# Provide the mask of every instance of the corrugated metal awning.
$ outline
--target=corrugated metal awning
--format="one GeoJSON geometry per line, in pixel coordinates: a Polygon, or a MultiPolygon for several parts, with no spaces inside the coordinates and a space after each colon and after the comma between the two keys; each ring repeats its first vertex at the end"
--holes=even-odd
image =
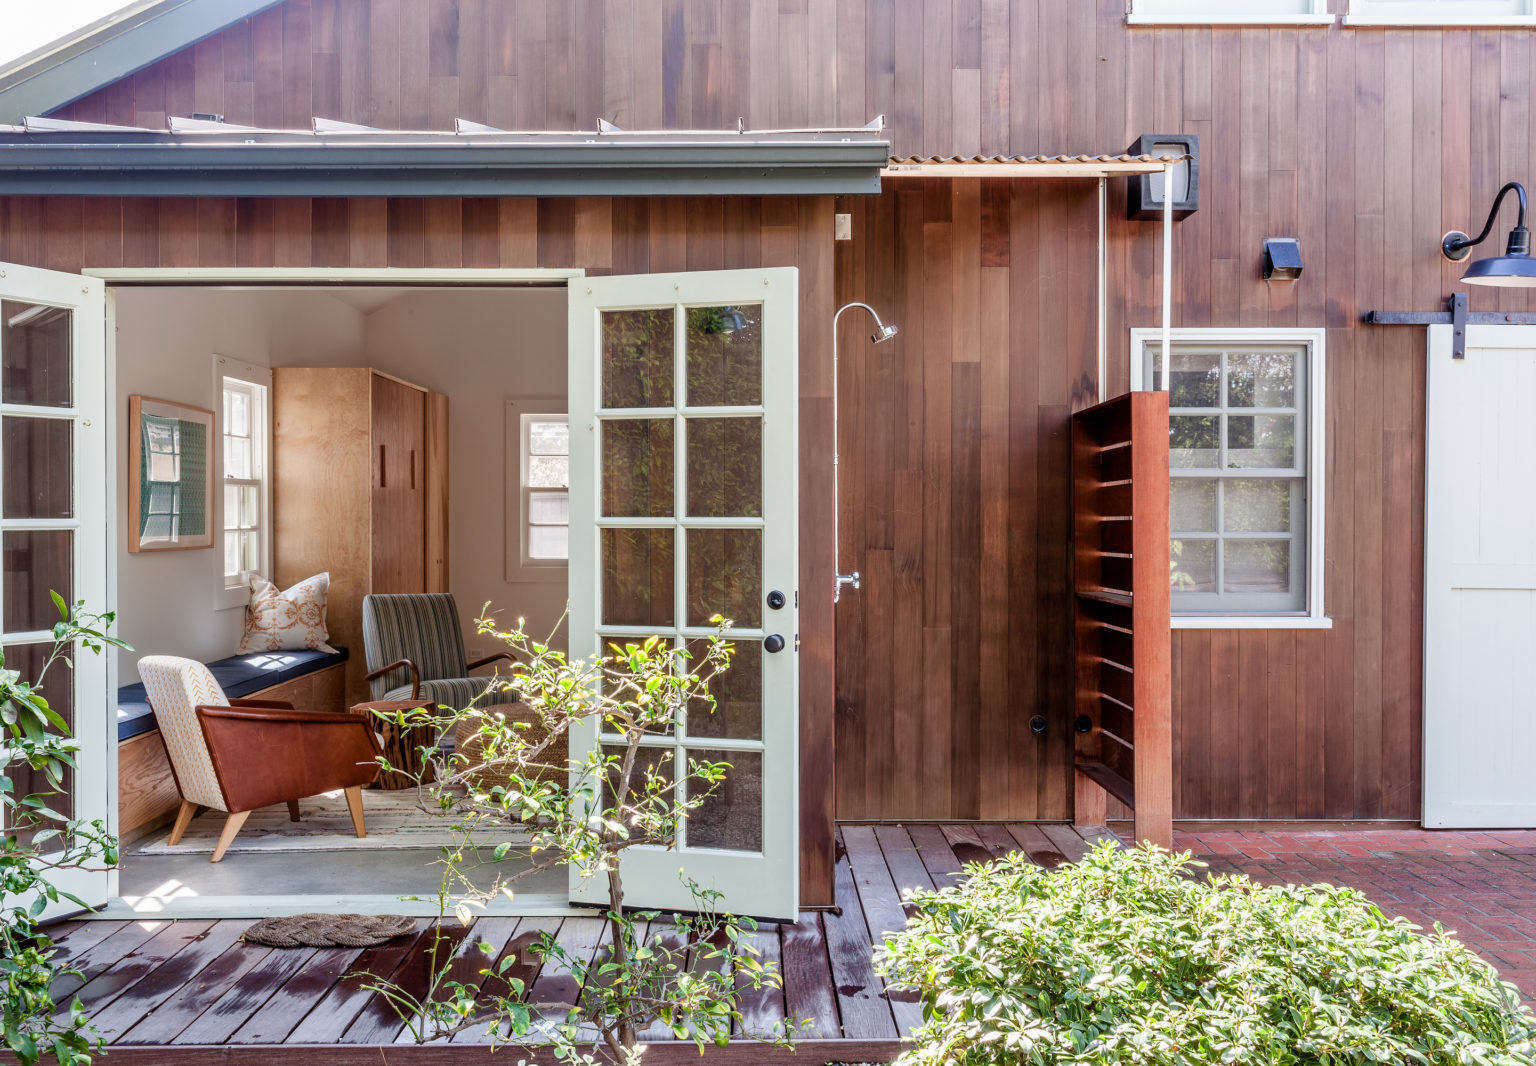
{"type": "Polygon", "coordinates": [[[852,129],[626,131],[604,121],[592,131],[508,131],[460,119],[454,131],[391,131],[316,117],[308,130],[265,129],[226,123],[219,115],[170,118],[166,130],[28,117],[21,126],[0,128],[0,193],[101,195],[386,196],[763,195],[879,192],[880,172],[889,160],[890,147],[881,119],[852,129]]]}
{"type": "Polygon", "coordinates": [[[1156,173],[1178,158],[1148,155],[1107,154],[1101,155],[971,156],[938,156],[893,158],[882,172],[883,177],[992,178],[1028,177],[1033,178],[1092,178],[1156,173]]]}

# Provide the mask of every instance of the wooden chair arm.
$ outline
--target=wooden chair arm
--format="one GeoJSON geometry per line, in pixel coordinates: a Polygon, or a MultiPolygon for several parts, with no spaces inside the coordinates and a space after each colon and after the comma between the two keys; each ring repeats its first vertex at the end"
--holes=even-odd
{"type": "Polygon", "coordinates": [[[420,671],[413,661],[406,659],[401,659],[367,673],[364,680],[371,681],[396,670],[404,668],[408,670],[411,680],[411,699],[419,699],[421,682],[420,671]]]}
{"type": "Polygon", "coordinates": [[[515,664],[517,660],[515,656],[509,652],[498,652],[480,659],[472,661],[467,664],[467,669],[471,671],[488,665],[494,662],[503,660],[515,664]]]}

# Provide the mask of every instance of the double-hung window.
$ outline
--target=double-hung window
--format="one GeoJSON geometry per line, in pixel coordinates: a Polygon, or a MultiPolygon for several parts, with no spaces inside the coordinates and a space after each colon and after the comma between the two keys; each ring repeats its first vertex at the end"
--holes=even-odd
{"type": "Polygon", "coordinates": [[[1335,20],[1329,12],[1327,0],[1130,0],[1127,22],[1131,23],[1216,25],[1221,24],[1261,24],[1282,25],[1329,24],[1335,20]]]}
{"type": "Polygon", "coordinates": [[[521,489],[523,508],[523,565],[528,566],[566,566],[569,553],[569,433],[568,416],[564,414],[523,414],[521,418],[522,466],[521,489]]]}
{"type": "Polygon", "coordinates": [[[1164,377],[1160,331],[1137,330],[1134,344],[1133,387],[1167,388],[1169,399],[1172,552],[1171,591],[1176,624],[1199,625],[1327,624],[1322,612],[1323,333],[1319,330],[1175,330],[1164,377]]]}
{"type": "Polygon", "coordinates": [[[221,445],[222,567],[224,588],[235,594],[244,590],[246,573],[255,572],[269,575],[271,550],[270,453],[270,370],[245,366],[218,356],[214,370],[220,395],[219,409],[221,445]]]}

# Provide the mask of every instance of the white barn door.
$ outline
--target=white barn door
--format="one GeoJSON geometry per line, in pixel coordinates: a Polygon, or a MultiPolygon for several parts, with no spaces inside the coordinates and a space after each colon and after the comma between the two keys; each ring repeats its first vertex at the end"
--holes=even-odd
{"type": "MultiPolygon", "coordinates": [[[[797,648],[798,330],[797,270],[773,269],[582,278],[571,284],[569,310],[570,422],[570,651],[574,657],[590,655],[609,643],[660,635],[679,647],[713,633],[708,620],[717,613],[733,620],[734,663],[713,690],[720,707],[713,715],[687,713],[668,735],[649,738],[653,753],[676,770],[695,758],[731,764],[724,785],[688,818],[679,850],[638,847],[625,852],[626,901],[633,906],[688,910],[695,904],[679,873],[723,894],[722,908],[740,914],[793,920],[798,902],[797,648]]],[[[607,903],[606,879],[582,879],[573,868],[568,892],[577,903],[607,903]]],[[[601,743],[595,725],[571,745],[601,743]]]]}
{"type": "Polygon", "coordinates": [[[1465,358],[1453,359],[1451,326],[1429,328],[1427,388],[1423,823],[1428,827],[1536,827],[1536,326],[1468,326],[1465,358]]]}

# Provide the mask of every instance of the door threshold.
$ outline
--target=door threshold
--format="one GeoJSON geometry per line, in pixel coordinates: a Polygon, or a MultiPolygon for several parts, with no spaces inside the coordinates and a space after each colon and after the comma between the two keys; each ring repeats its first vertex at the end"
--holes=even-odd
{"type": "MultiPolygon", "coordinates": [[[[318,912],[403,915],[417,917],[437,917],[439,909],[435,898],[406,898],[384,894],[339,894],[335,895],[184,896],[168,899],[153,897],[115,897],[102,909],[77,916],[87,920],[210,919],[263,918],[318,912]]],[[[594,914],[592,908],[571,906],[562,894],[532,893],[509,900],[501,896],[474,910],[477,916],[565,916],[594,914]]]]}

